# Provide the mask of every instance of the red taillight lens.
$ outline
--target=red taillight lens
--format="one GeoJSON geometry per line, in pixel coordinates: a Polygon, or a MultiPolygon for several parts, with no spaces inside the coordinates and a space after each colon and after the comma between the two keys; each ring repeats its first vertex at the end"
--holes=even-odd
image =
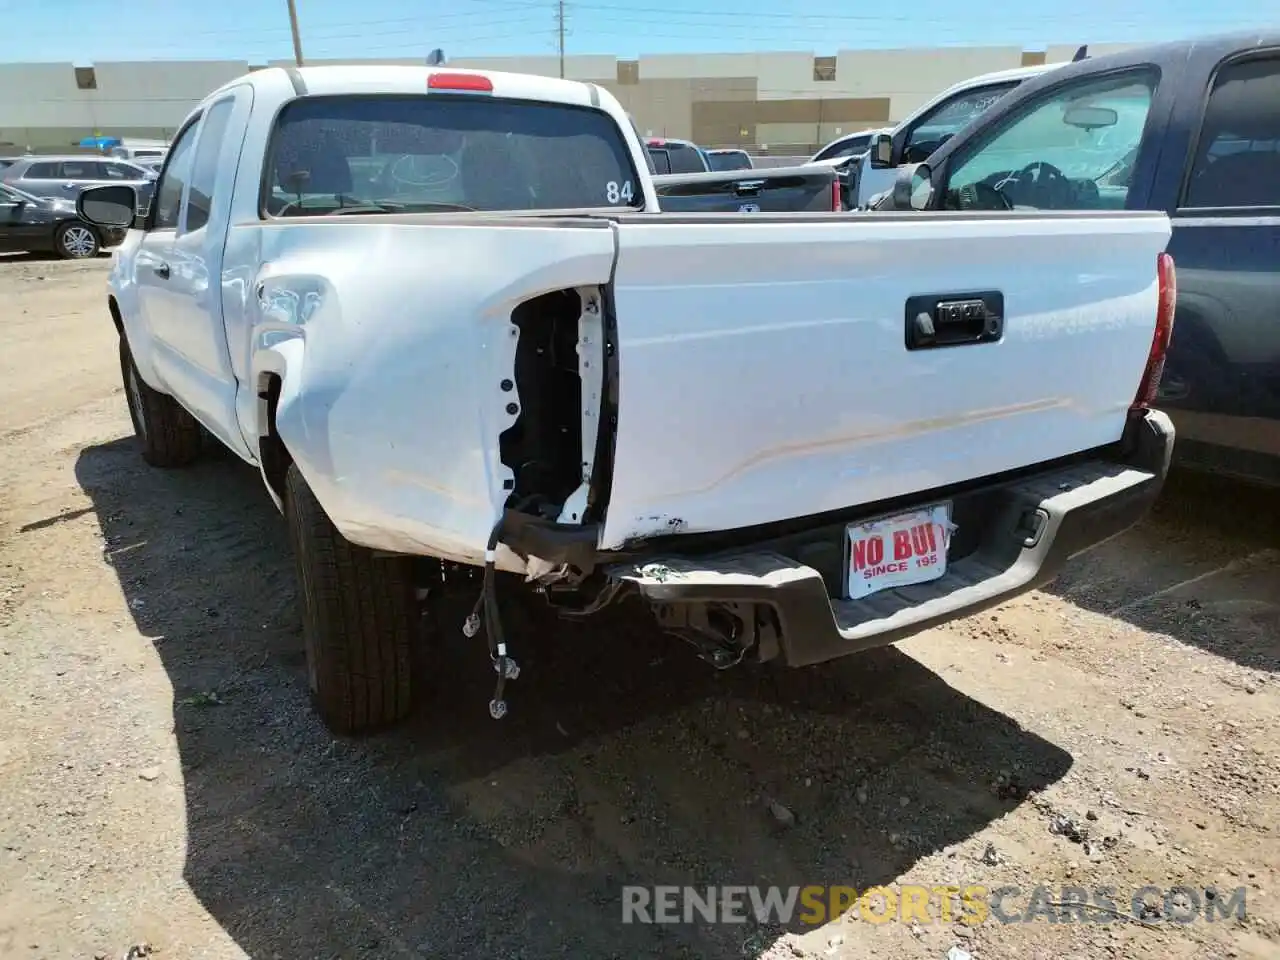
{"type": "Polygon", "coordinates": [[[842,199],[841,184],[838,177],[832,181],[831,188],[831,201],[832,205],[831,209],[836,212],[842,211],[842,199]]]}
{"type": "Polygon", "coordinates": [[[450,91],[493,92],[493,82],[487,77],[479,75],[452,73],[433,73],[428,76],[427,85],[428,89],[450,91]]]}
{"type": "Polygon", "coordinates": [[[1165,251],[1157,255],[1158,289],[1158,303],[1155,329],[1146,367],[1132,409],[1146,409],[1154,403],[1163,373],[1167,352],[1172,338],[1177,297],[1176,271],[1173,257],[1165,251]]]}

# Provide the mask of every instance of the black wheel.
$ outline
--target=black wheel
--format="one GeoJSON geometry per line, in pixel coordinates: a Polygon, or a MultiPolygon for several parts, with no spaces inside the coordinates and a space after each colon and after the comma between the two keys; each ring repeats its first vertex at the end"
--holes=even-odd
{"type": "Polygon", "coordinates": [[[194,461],[200,453],[202,432],[200,423],[173,398],[150,387],[139,375],[126,339],[121,335],[119,342],[121,368],[130,416],[146,462],[152,466],[165,468],[185,466],[194,461]]]}
{"type": "Polygon", "coordinates": [[[72,221],[59,226],[55,238],[56,250],[59,256],[66,259],[89,259],[97,256],[101,248],[100,240],[95,230],[84,222],[72,221]]]}
{"type": "Polygon", "coordinates": [[[385,557],[345,539],[333,525],[295,465],[288,466],[285,508],[296,565],[311,696],[323,723],[336,734],[363,734],[391,725],[407,716],[411,706],[412,649],[418,621],[411,557],[385,557]]]}

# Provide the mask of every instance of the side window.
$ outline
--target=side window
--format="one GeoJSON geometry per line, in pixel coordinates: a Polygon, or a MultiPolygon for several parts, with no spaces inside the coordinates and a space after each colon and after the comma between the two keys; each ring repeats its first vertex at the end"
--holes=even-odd
{"type": "Polygon", "coordinates": [[[191,149],[198,123],[192,122],[180,135],[173,145],[169,159],[156,186],[154,203],[155,215],[150,228],[154,230],[177,229],[183,191],[190,174],[191,160],[191,149]]]}
{"type": "Polygon", "coordinates": [[[1073,210],[1124,209],[1131,175],[1157,81],[1154,70],[1116,76],[1090,77],[1064,85],[1022,111],[959,155],[949,178],[945,205],[951,209],[1006,209],[1073,210]]]}
{"type": "Polygon", "coordinates": [[[208,222],[217,173],[219,158],[230,116],[234,108],[234,98],[227,98],[218,102],[208,111],[202,124],[191,170],[184,232],[190,232],[204,227],[208,222]]]}
{"type": "Polygon", "coordinates": [[[100,179],[98,170],[99,164],[93,161],[71,160],[64,160],[61,164],[61,176],[66,179],[75,180],[81,180],[100,179]]]}
{"type": "Polygon", "coordinates": [[[1228,64],[1219,70],[1210,93],[1181,208],[1280,207],[1280,55],[1228,64]]]}
{"type": "Polygon", "coordinates": [[[851,156],[855,154],[866,152],[869,138],[859,137],[843,143],[833,148],[828,148],[818,154],[817,160],[840,158],[851,156]]]}
{"type": "Polygon", "coordinates": [[[51,180],[60,178],[58,171],[59,165],[55,162],[38,162],[30,165],[24,175],[23,179],[46,179],[51,180]]]}
{"type": "Polygon", "coordinates": [[[1006,94],[1018,86],[1017,81],[1005,84],[985,87],[976,90],[964,92],[941,104],[919,119],[909,132],[905,141],[902,158],[904,163],[923,162],[945,142],[986,111],[1006,94]]]}
{"type": "Polygon", "coordinates": [[[142,179],[145,175],[140,169],[124,163],[105,163],[105,179],[113,180],[130,181],[142,179]]]}

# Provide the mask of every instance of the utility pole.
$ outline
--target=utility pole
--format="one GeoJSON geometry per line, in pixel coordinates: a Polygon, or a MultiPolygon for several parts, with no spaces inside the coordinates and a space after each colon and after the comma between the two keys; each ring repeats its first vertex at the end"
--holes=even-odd
{"type": "MultiPolygon", "coordinates": [[[[559,74],[560,78],[564,78],[565,74],[565,17],[564,0],[557,0],[557,17],[558,39],[559,67],[559,74]]],[[[294,0],[290,0],[291,5],[294,0]]]]}
{"type": "Polygon", "coordinates": [[[296,9],[295,0],[287,0],[294,52],[296,64],[299,66],[303,66],[303,58],[296,9]]]}

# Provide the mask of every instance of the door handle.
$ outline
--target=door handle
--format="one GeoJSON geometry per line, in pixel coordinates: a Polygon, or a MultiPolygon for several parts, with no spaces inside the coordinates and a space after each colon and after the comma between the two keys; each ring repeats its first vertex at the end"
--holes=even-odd
{"type": "Polygon", "coordinates": [[[163,279],[168,279],[170,276],[170,266],[167,262],[163,262],[153,268],[156,275],[163,279]]]}
{"type": "Polygon", "coordinates": [[[999,340],[1003,334],[1004,314],[1002,293],[996,291],[914,296],[907,299],[905,307],[905,345],[908,350],[915,350],[983,343],[999,340]]]}

